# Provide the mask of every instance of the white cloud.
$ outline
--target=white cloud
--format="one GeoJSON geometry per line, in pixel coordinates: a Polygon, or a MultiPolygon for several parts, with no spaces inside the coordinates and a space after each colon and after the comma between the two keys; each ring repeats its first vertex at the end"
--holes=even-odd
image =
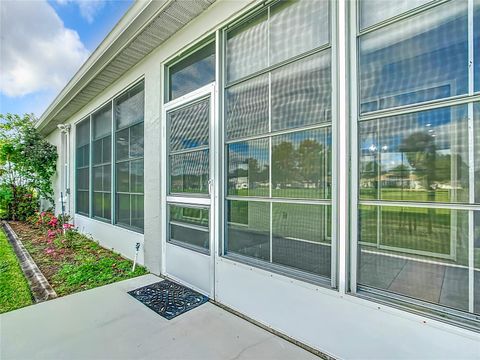
{"type": "Polygon", "coordinates": [[[1,2],[0,7],[0,91],[11,98],[46,90],[59,91],[90,54],[81,41],[77,32],[66,28],[62,21],[51,6],[45,1],[14,1],[8,0],[1,2]]]}
{"type": "Polygon", "coordinates": [[[102,0],[55,0],[60,5],[75,4],[79,7],[80,14],[88,23],[92,23],[97,12],[104,6],[105,2],[102,0]]]}

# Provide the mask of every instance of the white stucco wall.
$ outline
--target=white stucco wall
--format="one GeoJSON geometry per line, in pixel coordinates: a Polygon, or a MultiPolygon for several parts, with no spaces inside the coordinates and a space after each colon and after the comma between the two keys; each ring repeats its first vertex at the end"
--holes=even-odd
{"type": "MultiPolygon", "coordinates": [[[[270,327],[331,355],[343,358],[367,357],[374,355],[379,358],[437,358],[441,357],[480,358],[480,334],[419,315],[354,297],[345,292],[347,276],[340,272],[341,291],[322,288],[261,270],[219,257],[215,264],[215,294],[217,300],[270,327]]],[[[166,60],[226,23],[238,13],[254,4],[249,0],[219,1],[166,42],[81,110],[69,119],[68,123],[72,124],[70,154],[70,186],[73,195],[75,187],[74,164],[75,123],[81,120],[139,79],[145,78],[145,140],[144,144],[145,182],[145,226],[144,235],[82,216],[75,216],[75,223],[81,231],[90,234],[104,246],[132,259],[136,241],[142,244],[139,262],[145,264],[152,273],[159,274],[161,269],[163,230],[161,226],[161,204],[163,200],[160,189],[161,169],[161,107],[163,96],[162,66],[166,60]]],[[[49,141],[60,147],[59,131],[57,130],[48,136],[49,141]]],[[[59,208],[60,175],[54,178],[58,212],[59,208]]],[[[75,208],[72,195],[70,214],[75,208]]],[[[343,242],[343,249],[346,254],[347,243],[343,242]]]]}

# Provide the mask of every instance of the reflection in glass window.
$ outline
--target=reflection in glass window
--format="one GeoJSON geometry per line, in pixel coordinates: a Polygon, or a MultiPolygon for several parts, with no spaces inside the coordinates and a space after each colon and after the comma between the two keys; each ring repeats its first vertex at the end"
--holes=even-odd
{"type": "Polygon", "coordinates": [[[117,130],[115,134],[116,202],[116,223],[137,230],[143,231],[144,225],[144,190],[143,186],[144,178],[144,165],[143,161],[144,151],[144,97],[143,82],[118,97],[114,102],[114,111],[116,120],[117,130]]]}
{"type": "Polygon", "coordinates": [[[229,144],[227,148],[228,174],[228,195],[253,196],[268,196],[270,188],[269,169],[269,140],[264,138],[263,139],[253,140],[229,144]]]}
{"type": "Polygon", "coordinates": [[[330,206],[316,205],[273,203],[272,214],[272,261],[273,263],[298,269],[311,273],[326,277],[330,277],[331,271],[331,230],[330,232],[331,217],[330,206]]]}
{"type": "Polygon", "coordinates": [[[89,216],[89,198],[90,156],[90,118],[87,118],[76,126],[76,212],[83,215],[89,216]]]}
{"type": "Polygon", "coordinates": [[[460,0],[443,4],[402,21],[360,36],[359,45],[359,63],[360,109],[362,113],[464,94],[468,91],[468,80],[467,1],[460,0]]]}
{"type": "Polygon", "coordinates": [[[191,193],[208,194],[209,166],[209,149],[204,150],[192,151],[190,152],[170,155],[170,193],[191,193]]]}
{"type": "Polygon", "coordinates": [[[467,106],[455,106],[361,122],[359,126],[360,186],[360,199],[396,200],[426,202],[468,202],[468,128],[467,106]]]}
{"type": "Polygon", "coordinates": [[[399,207],[385,206],[379,207],[363,206],[359,214],[360,235],[359,268],[358,280],[359,284],[453,308],[468,311],[469,304],[468,269],[468,255],[470,250],[468,246],[468,211],[441,209],[399,207]],[[381,228],[377,231],[377,222],[381,228]]]}
{"type": "Polygon", "coordinates": [[[270,39],[269,43],[270,47],[270,66],[321,46],[329,42],[329,2],[326,0],[310,0],[306,1],[294,0],[279,2],[273,6],[270,11],[269,31],[270,39]]]}
{"type": "Polygon", "coordinates": [[[327,0],[295,1],[276,2],[252,19],[227,32],[225,107],[225,121],[227,190],[225,254],[242,255],[248,263],[250,257],[264,262],[269,267],[285,273],[290,268],[300,274],[317,275],[326,278],[331,277],[330,225],[331,221],[330,206],[323,202],[331,198],[332,106],[332,74],[330,40],[330,4],[327,0]],[[302,199],[308,199],[312,204],[301,204],[302,199]]]}
{"type": "Polygon", "coordinates": [[[210,246],[209,233],[209,210],[205,208],[196,208],[173,205],[169,205],[169,230],[170,232],[169,241],[174,242],[178,242],[206,250],[209,250],[210,246]]]}
{"type": "Polygon", "coordinates": [[[273,71],[271,75],[271,93],[272,131],[305,126],[317,123],[327,122],[331,121],[331,55],[329,49],[273,71]]]}
{"type": "Polygon", "coordinates": [[[277,197],[321,199],[330,198],[331,194],[331,135],[330,128],[320,128],[320,129],[297,132],[272,137],[272,196],[277,197]]]}
{"type": "Polygon", "coordinates": [[[270,261],[270,204],[263,202],[241,201],[227,201],[227,240],[225,244],[225,253],[232,253],[262,260],[270,261]]]}
{"type": "Polygon", "coordinates": [[[268,75],[263,75],[231,87],[226,90],[226,135],[228,139],[232,139],[261,134],[268,132],[269,128],[269,90],[268,75]]]}
{"type": "Polygon", "coordinates": [[[360,6],[359,10],[360,12],[360,29],[363,29],[393,17],[432,1],[433,0],[362,0],[359,2],[360,6]]]}
{"type": "Polygon", "coordinates": [[[144,86],[143,82],[119,96],[115,101],[115,109],[116,129],[118,130],[136,123],[143,122],[144,116],[144,86]]]}
{"type": "Polygon", "coordinates": [[[199,88],[215,81],[215,43],[212,42],[180,61],[176,63],[168,68],[169,82],[169,96],[168,101],[173,100],[199,88]]]}
{"type": "Polygon", "coordinates": [[[92,134],[93,150],[93,162],[92,166],[93,176],[93,217],[105,220],[111,220],[111,145],[112,107],[110,103],[92,115],[92,124],[93,130],[92,134]]]}
{"type": "Polygon", "coordinates": [[[246,22],[236,29],[229,32],[227,38],[226,51],[227,55],[226,60],[227,71],[226,74],[227,82],[231,82],[243,77],[247,76],[268,66],[268,44],[267,11],[251,20],[246,22]]]}
{"type": "Polygon", "coordinates": [[[170,129],[169,135],[170,143],[170,150],[172,151],[188,149],[208,145],[209,138],[210,98],[193,104],[192,104],[168,113],[168,118],[170,129]]]}

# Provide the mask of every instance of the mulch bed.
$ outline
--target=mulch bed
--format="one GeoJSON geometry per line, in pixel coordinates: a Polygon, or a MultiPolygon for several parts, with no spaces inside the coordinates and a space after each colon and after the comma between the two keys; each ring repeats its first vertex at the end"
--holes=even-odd
{"type": "Polygon", "coordinates": [[[8,222],[28,251],[41,271],[59,296],[65,295],[145,274],[148,272],[141,266],[137,266],[135,272],[131,272],[132,261],[124,258],[120,255],[104,248],[91,239],[79,234],[80,239],[76,241],[74,248],[64,247],[53,247],[48,241],[48,237],[45,230],[25,222],[15,221],[8,222]]]}

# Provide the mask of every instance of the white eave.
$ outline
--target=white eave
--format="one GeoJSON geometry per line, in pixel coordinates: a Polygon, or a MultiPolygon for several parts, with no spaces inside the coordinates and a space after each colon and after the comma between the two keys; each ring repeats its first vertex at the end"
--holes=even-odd
{"type": "Polygon", "coordinates": [[[135,2],[108,35],[44,112],[36,124],[36,126],[45,136],[55,129],[57,125],[67,120],[146,56],[189,22],[209,7],[216,0],[147,0],[135,2]]]}

